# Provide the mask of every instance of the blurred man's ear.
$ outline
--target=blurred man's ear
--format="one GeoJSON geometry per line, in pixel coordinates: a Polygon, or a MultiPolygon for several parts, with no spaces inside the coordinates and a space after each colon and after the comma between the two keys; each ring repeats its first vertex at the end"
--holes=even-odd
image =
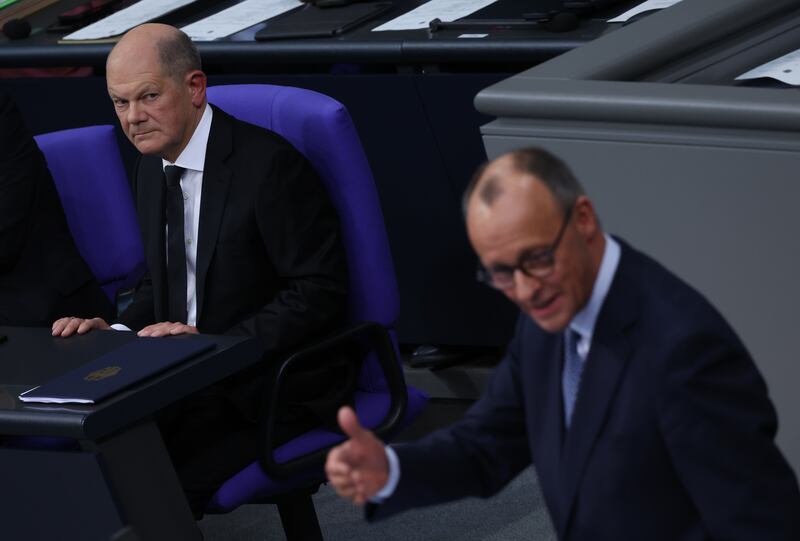
{"type": "Polygon", "coordinates": [[[573,211],[573,216],[577,227],[582,236],[587,239],[593,237],[599,230],[599,223],[591,200],[585,195],[580,195],[576,201],[573,211]]]}

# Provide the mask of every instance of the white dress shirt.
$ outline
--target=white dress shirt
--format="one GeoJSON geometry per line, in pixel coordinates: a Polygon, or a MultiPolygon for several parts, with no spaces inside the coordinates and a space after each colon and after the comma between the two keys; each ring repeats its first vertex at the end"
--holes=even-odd
{"type": "MultiPolygon", "coordinates": [[[[180,181],[184,202],[184,228],[187,274],[187,325],[196,326],[197,315],[196,274],[197,246],[204,165],[213,113],[211,108],[207,103],[202,117],[187,145],[173,163],[162,158],[162,168],[172,165],[184,168],[180,181]]],[[[131,330],[124,325],[116,324],[111,327],[118,330],[131,330]]]]}
{"type": "MultiPolygon", "coordinates": [[[[577,345],[578,353],[582,361],[586,360],[590,349],[597,317],[609,290],[618,266],[621,254],[621,249],[618,243],[608,235],[604,233],[605,247],[600,266],[589,301],[571,320],[569,327],[581,337],[577,345]]],[[[399,482],[401,474],[399,460],[396,453],[390,446],[386,446],[385,451],[389,467],[389,478],[383,488],[369,500],[373,503],[381,503],[393,494],[399,482]]]]}

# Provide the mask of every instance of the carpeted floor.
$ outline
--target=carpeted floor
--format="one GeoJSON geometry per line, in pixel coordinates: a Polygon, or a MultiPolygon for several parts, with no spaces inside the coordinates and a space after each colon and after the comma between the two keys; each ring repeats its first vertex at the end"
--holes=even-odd
{"type": "MultiPolygon", "coordinates": [[[[325,541],[379,540],[384,541],[417,540],[540,541],[556,541],[549,518],[540,493],[534,472],[529,467],[501,492],[488,500],[470,499],[426,509],[411,511],[374,524],[364,522],[362,510],[339,498],[330,487],[325,486],[313,497],[325,541]]],[[[268,541],[285,539],[276,507],[268,505],[263,506],[247,505],[227,515],[207,516],[199,524],[207,541],[268,541]]]]}

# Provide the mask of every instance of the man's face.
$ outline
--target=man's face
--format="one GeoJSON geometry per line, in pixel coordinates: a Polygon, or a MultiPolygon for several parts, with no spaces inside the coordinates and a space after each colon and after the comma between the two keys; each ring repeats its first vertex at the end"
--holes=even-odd
{"type": "Polygon", "coordinates": [[[124,51],[109,61],[107,69],[107,86],[123,131],[141,154],[158,156],[174,161],[190,139],[196,124],[197,112],[197,97],[191,79],[202,72],[191,72],[181,80],[164,75],[158,56],[151,47],[134,55],[124,51]]]}
{"type": "MultiPolygon", "coordinates": [[[[499,180],[502,192],[491,204],[486,204],[474,193],[468,208],[467,224],[470,240],[482,263],[489,270],[500,267],[515,267],[522,256],[551,248],[564,221],[565,215],[546,186],[532,176],[517,171],[509,165],[501,163],[487,168],[486,175],[495,175],[499,180]]],[[[499,289],[514,302],[544,330],[553,333],[562,331],[589,300],[599,264],[598,252],[589,245],[597,242],[598,229],[591,205],[587,198],[581,197],[573,209],[555,253],[554,265],[544,277],[530,277],[519,270],[514,271],[514,284],[499,289]]]]}

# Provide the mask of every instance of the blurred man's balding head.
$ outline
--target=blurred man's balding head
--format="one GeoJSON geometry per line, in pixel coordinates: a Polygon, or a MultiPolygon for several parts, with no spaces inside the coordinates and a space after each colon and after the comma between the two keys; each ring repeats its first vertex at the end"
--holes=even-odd
{"type": "Polygon", "coordinates": [[[541,148],[530,147],[514,150],[504,154],[492,161],[488,161],[478,168],[464,192],[462,203],[462,209],[465,213],[470,199],[474,193],[486,204],[491,204],[501,193],[497,174],[486,174],[492,164],[504,164],[541,181],[551,191],[563,210],[570,208],[580,196],[584,194],[584,190],[566,163],[555,155],[541,148]]]}
{"type": "Polygon", "coordinates": [[[604,249],[604,238],[592,205],[578,182],[563,161],[542,149],[524,149],[505,154],[484,165],[475,175],[464,196],[464,208],[469,239],[484,267],[487,280],[513,301],[547,332],[558,332],[564,329],[589,299],[604,249]]]}

